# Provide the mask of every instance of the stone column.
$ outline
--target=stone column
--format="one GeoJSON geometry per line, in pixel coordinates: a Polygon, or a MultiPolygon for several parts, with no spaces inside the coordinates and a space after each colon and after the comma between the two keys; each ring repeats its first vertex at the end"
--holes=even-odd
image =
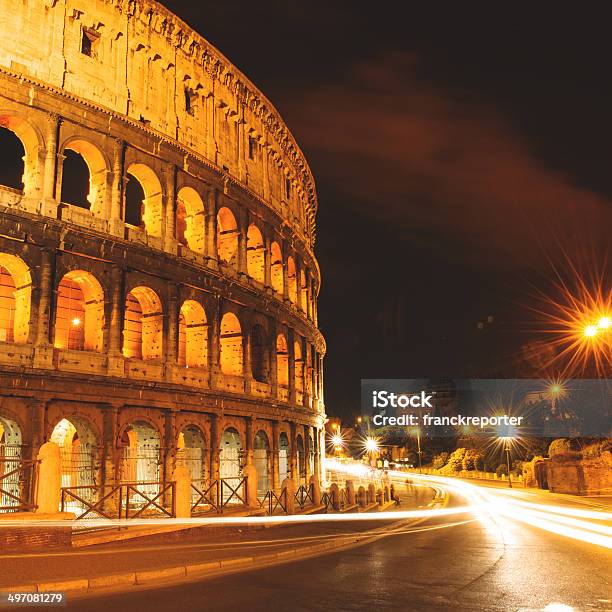
{"type": "Polygon", "coordinates": [[[220,476],[220,441],[221,434],[220,430],[219,417],[213,413],[210,417],[210,470],[211,480],[219,480],[220,476]]]}
{"type": "Polygon", "coordinates": [[[170,283],[168,286],[168,308],[167,321],[166,358],[166,364],[172,366],[176,365],[178,353],[178,320],[179,316],[178,305],[178,292],[176,284],[170,283]]]}
{"type": "Polygon", "coordinates": [[[264,286],[266,290],[271,290],[271,242],[267,226],[264,226],[263,230],[264,256],[264,286]]]}
{"type": "Polygon", "coordinates": [[[37,471],[37,478],[36,513],[45,514],[54,514],[59,512],[61,499],[61,455],[59,446],[52,442],[47,442],[41,446],[36,459],[40,461],[37,471]]]}
{"type": "Polygon", "coordinates": [[[309,273],[306,278],[307,288],[306,314],[308,319],[312,321],[312,279],[309,273]]]}
{"type": "Polygon", "coordinates": [[[248,137],[245,131],[244,108],[241,104],[239,111],[240,117],[237,123],[238,156],[238,162],[239,178],[243,183],[247,183],[247,171],[245,150],[247,145],[246,139],[248,137]]]}
{"type": "Polygon", "coordinates": [[[123,236],[124,231],[123,226],[122,212],[123,194],[124,159],[125,145],[124,141],[120,139],[115,139],[113,149],[112,183],[111,192],[111,205],[109,213],[109,225],[110,233],[116,236],[123,236]]]}
{"type": "Polygon", "coordinates": [[[298,310],[301,310],[301,296],[302,292],[301,285],[301,274],[302,264],[301,259],[296,253],[295,257],[296,291],[296,306],[298,310]]]}
{"type": "Polygon", "coordinates": [[[296,387],[295,376],[296,372],[294,340],[295,340],[294,334],[292,329],[288,329],[287,337],[288,349],[288,365],[289,403],[294,404],[296,403],[296,387]]]}
{"type": "Polygon", "coordinates": [[[205,256],[210,266],[213,261],[216,265],[217,257],[217,191],[211,188],[206,194],[205,209],[205,256]]]}
{"type": "Polygon", "coordinates": [[[283,277],[283,301],[289,301],[288,272],[288,250],[289,250],[285,241],[282,241],[282,253],[283,271],[282,269],[283,277]]]}
{"type": "Polygon", "coordinates": [[[123,377],[124,373],[124,360],[122,352],[122,335],[124,319],[124,271],[119,265],[113,265],[111,271],[111,308],[109,330],[109,344],[108,371],[109,375],[114,376],[123,377]]]}
{"type": "Polygon", "coordinates": [[[177,248],[176,231],[175,227],[176,223],[175,215],[176,205],[176,177],[177,169],[175,165],[172,165],[165,174],[165,222],[164,247],[167,252],[174,254],[178,253],[177,248]]]}
{"type": "Polygon", "coordinates": [[[50,342],[50,322],[52,309],[54,277],[55,271],[55,252],[47,248],[41,249],[41,263],[39,273],[39,295],[37,328],[35,346],[34,367],[39,368],[51,368],[53,363],[53,348],[50,342]]]}
{"type": "Polygon", "coordinates": [[[164,446],[164,466],[163,481],[168,482],[174,473],[176,454],[177,449],[176,444],[177,435],[176,430],[176,410],[169,410],[165,412],[164,433],[163,448],[164,446]]]}
{"type": "Polygon", "coordinates": [[[268,150],[269,146],[267,142],[262,143],[262,172],[263,194],[263,199],[267,202],[271,201],[270,200],[269,169],[268,170],[269,157],[268,150]]]}
{"type": "Polygon", "coordinates": [[[298,453],[297,444],[297,440],[296,425],[293,421],[290,424],[290,450],[288,459],[289,463],[289,473],[294,482],[298,482],[298,476],[297,472],[298,470],[297,451],[298,453]]]}
{"type": "Polygon", "coordinates": [[[279,480],[279,444],[280,426],[278,421],[273,421],[272,426],[273,430],[272,435],[272,487],[274,491],[279,492],[281,484],[279,480]]]}
{"type": "Polygon", "coordinates": [[[245,418],[246,424],[246,461],[246,465],[252,465],[253,463],[254,446],[253,433],[253,418],[249,416],[245,418]]]}
{"type": "Polygon", "coordinates": [[[249,394],[251,390],[251,386],[253,378],[252,374],[252,370],[251,349],[249,339],[250,336],[248,327],[247,329],[243,329],[242,336],[243,365],[244,390],[246,394],[249,394]]]}
{"type": "Polygon", "coordinates": [[[208,367],[210,374],[210,388],[214,387],[220,370],[220,301],[219,296],[216,296],[212,302],[212,306],[210,314],[209,333],[209,340],[208,367]]]}
{"type": "Polygon", "coordinates": [[[212,92],[206,97],[206,123],[207,127],[206,140],[206,155],[213,163],[217,163],[216,153],[217,151],[215,129],[215,99],[212,92]]]}
{"type": "Polygon", "coordinates": [[[238,242],[238,271],[241,276],[247,276],[247,252],[248,218],[246,212],[241,208],[238,221],[239,225],[238,242]]]}
{"type": "Polygon", "coordinates": [[[314,450],[311,446],[311,434],[312,428],[306,425],[304,428],[305,454],[306,482],[309,483],[312,475],[311,464],[311,457],[313,457],[314,450]]]}
{"type": "Polygon", "coordinates": [[[41,208],[41,214],[47,216],[57,218],[56,180],[57,174],[57,149],[58,135],[61,119],[57,114],[52,113],[46,116],[45,151],[45,158],[43,180],[43,196],[41,208]]]}

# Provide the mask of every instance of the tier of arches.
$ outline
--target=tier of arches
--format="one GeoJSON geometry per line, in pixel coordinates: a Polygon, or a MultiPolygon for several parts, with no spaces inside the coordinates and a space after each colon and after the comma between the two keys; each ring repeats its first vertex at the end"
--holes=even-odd
{"type": "MultiPolygon", "coordinates": [[[[270,319],[228,302],[219,308],[214,301],[190,292],[186,294],[177,287],[175,299],[171,301],[141,279],[131,279],[113,284],[112,295],[106,295],[102,284],[92,272],[81,269],[72,269],[58,275],[50,290],[48,343],[56,349],[94,353],[119,353],[126,359],[133,360],[170,363],[180,368],[217,371],[224,377],[240,377],[280,389],[280,399],[303,401],[305,397],[318,396],[320,363],[319,357],[312,344],[289,328],[271,323],[270,319]]],[[[33,283],[29,266],[17,255],[0,252],[0,341],[21,344],[41,341],[33,336],[34,328],[31,324],[32,292],[33,283]]]]}
{"type": "MultiPolygon", "coordinates": [[[[56,217],[76,223],[101,228],[97,222],[103,221],[107,230],[128,239],[143,240],[155,247],[193,258],[202,258],[202,263],[213,261],[227,271],[232,270],[268,288],[279,298],[291,303],[311,319],[316,321],[316,276],[306,258],[299,255],[275,229],[256,216],[180,171],[174,170],[170,182],[166,174],[170,171],[159,167],[159,162],[127,149],[124,144],[115,144],[114,152],[108,153],[90,138],[70,133],[53,146],[57,149],[52,163],[40,131],[13,113],[0,114],[0,141],[6,160],[0,172],[0,184],[29,200],[46,202],[44,208],[49,214],[49,202],[56,201],[56,217]]],[[[14,204],[10,193],[2,202],[14,204]]]]}
{"type": "MultiPolygon", "coordinates": [[[[264,495],[271,489],[278,491],[287,478],[293,478],[298,485],[308,483],[311,476],[320,473],[321,450],[321,432],[311,427],[276,423],[232,418],[215,435],[206,417],[184,416],[175,428],[164,427],[154,414],[134,414],[123,421],[117,432],[117,444],[111,445],[103,438],[104,426],[82,409],[78,411],[60,412],[50,423],[45,439],[59,446],[61,461],[61,486],[65,488],[80,487],[78,495],[84,498],[96,492],[85,487],[125,483],[139,483],[154,493],[159,484],[169,480],[176,466],[185,466],[196,488],[217,479],[241,479],[247,464],[256,468],[258,495],[264,495]]],[[[0,411],[0,475],[14,469],[33,452],[21,423],[11,414],[0,411]]],[[[3,483],[3,489],[18,498],[21,482],[17,478],[3,483]]],[[[0,507],[11,508],[11,496],[6,494],[0,507]]]]}

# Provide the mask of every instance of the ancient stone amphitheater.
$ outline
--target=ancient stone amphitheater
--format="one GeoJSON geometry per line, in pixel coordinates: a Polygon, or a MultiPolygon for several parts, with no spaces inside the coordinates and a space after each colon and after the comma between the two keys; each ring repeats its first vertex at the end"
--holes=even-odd
{"type": "Polygon", "coordinates": [[[319,476],[324,446],[323,430],[322,363],[326,343],[317,329],[318,265],[313,253],[317,204],[314,181],[303,154],[270,101],[215,48],[162,5],[151,0],[0,0],[0,157],[0,509],[33,509],[33,462],[42,444],[53,441],[60,449],[62,487],[79,492],[81,500],[92,501],[106,487],[127,483],[151,483],[153,492],[170,479],[178,463],[187,467],[193,482],[240,479],[247,466],[256,467],[258,494],[276,490],[291,476],[298,487],[319,476]]]}

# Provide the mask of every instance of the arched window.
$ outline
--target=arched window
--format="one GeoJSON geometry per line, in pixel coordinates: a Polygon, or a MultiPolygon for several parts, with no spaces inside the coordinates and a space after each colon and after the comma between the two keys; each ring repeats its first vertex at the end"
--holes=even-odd
{"type": "Polygon", "coordinates": [[[261,430],[257,432],[254,441],[253,462],[257,472],[257,491],[258,495],[265,495],[269,489],[269,468],[270,458],[268,437],[265,431],[261,430]]]}
{"type": "Polygon", "coordinates": [[[138,483],[149,483],[138,487],[146,494],[155,496],[159,490],[160,473],[161,459],[161,447],[159,431],[148,423],[141,420],[128,424],[121,437],[121,445],[123,449],[123,455],[121,477],[123,482],[138,483]]]}
{"type": "Polygon", "coordinates": [[[90,179],[89,168],[84,158],[78,153],[70,149],[65,149],[62,172],[61,201],[81,208],[90,209],[90,204],[89,199],[90,179]]]}
{"type": "Polygon", "coordinates": [[[9,113],[0,115],[0,184],[26,194],[34,194],[39,188],[38,163],[39,153],[42,143],[39,139],[36,132],[30,124],[19,116],[9,113]]]}
{"type": "MultiPolygon", "coordinates": [[[[206,476],[206,448],[204,436],[200,428],[194,425],[189,425],[179,433],[177,448],[177,464],[186,467],[193,482],[201,482],[206,476]]],[[[194,503],[198,498],[197,491],[194,491],[195,496],[194,503]]]]}
{"type": "Polygon", "coordinates": [[[282,253],[279,244],[276,242],[272,242],[271,247],[271,281],[274,291],[280,295],[282,295],[284,290],[283,279],[283,266],[282,253]]]}
{"type": "Polygon", "coordinates": [[[18,510],[20,503],[19,499],[23,497],[23,480],[19,472],[22,455],[22,434],[18,423],[11,418],[0,413],[0,479],[0,507],[4,509],[0,513],[18,510]]]}
{"type": "Polygon", "coordinates": [[[179,365],[189,367],[206,367],[207,363],[208,329],[204,308],[197,302],[193,300],[186,300],[181,307],[179,317],[179,330],[178,361],[179,365]]]}
{"type": "Polygon", "coordinates": [[[282,487],[283,481],[289,477],[289,460],[288,462],[289,454],[289,441],[287,436],[285,432],[281,432],[279,438],[279,482],[282,487]]]}
{"type": "Polygon", "coordinates": [[[177,199],[176,226],[176,237],[179,242],[193,251],[200,254],[204,254],[204,205],[198,193],[192,187],[184,187],[178,192],[177,199]]]}
{"type": "Polygon", "coordinates": [[[24,161],[25,155],[25,149],[23,144],[17,135],[12,131],[4,127],[0,127],[0,153],[1,157],[0,170],[0,184],[7,187],[21,191],[24,187],[23,179],[25,167],[24,161]]]}
{"type": "Polygon", "coordinates": [[[55,325],[55,346],[62,349],[96,351],[100,352],[103,348],[104,310],[104,295],[101,286],[95,277],[91,274],[82,270],[75,270],[65,274],[58,286],[55,325]]]}
{"type": "MultiPolygon", "coordinates": [[[[220,475],[222,479],[230,479],[239,477],[242,473],[241,456],[241,443],[240,436],[237,430],[233,428],[227,428],[222,434],[220,448],[220,475]]],[[[229,483],[236,485],[237,483],[229,483]]]]}
{"type": "Polygon", "coordinates": [[[276,345],[277,361],[277,384],[284,387],[288,387],[288,352],[286,338],[282,334],[277,337],[276,345]]]}
{"type": "Polygon", "coordinates": [[[29,269],[25,263],[17,256],[5,253],[0,253],[0,342],[24,343],[28,342],[30,316],[32,281],[29,269]]]}
{"type": "Polygon", "coordinates": [[[162,190],[160,182],[155,173],[147,166],[143,164],[133,164],[127,169],[128,179],[125,191],[125,222],[136,227],[143,227],[147,234],[156,237],[162,237],[162,221],[163,215],[162,190]]]}
{"type": "Polygon", "coordinates": [[[107,164],[100,150],[90,142],[81,140],[71,140],[65,147],[63,152],[64,156],[62,172],[61,201],[79,207],[87,209],[97,213],[104,213],[104,195],[106,187],[107,171],[107,164]]]}
{"type": "Polygon", "coordinates": [[[293,304],[297,304],[297,286],[296,269],[295,262],[292,256],[287,257],[287,268],[288,290],[289,299],[293,304]]]}
{"type": "Polygon", "coordinates": [[[247,238],[247,269],[248,275],[263,284],[265,275],[264,270],[264,244],[262,235],[257,226],[251,224],[248,229],[247,238]]]}
{"type": "Polygon", "coordinates": [[[236,315],[232,313],[228,312],[223,317],[221,321],[220,338],[220,360],[221,372],[228,375],[243,376],[243,354],[241,325],[236,315]]]}
{"type": "Polygon", "coordinates": [[[303,312],[307,313],[307,306],[309,299],[309,291],[306,272],[303,267],[300,272],[300,286],[301,290],[300,299],[300,306],[303,312]]]}
{"type": "Polygon", "coordinates": [[[300,343],[297,339],[294,343],[294,352],[295,374],[295,385],[296,391],[300,393],[303,392],[304,382],[303,364],[301,341],[300,343]]]}
{"type": "Polygon", "coordinates": [[[235,264],[237,260],[238,240],[238,235],[239,231],[235,216],[228,207],[223,207],[219,209],[217,216],[217,249],[219,259],[227,263],[235,264]]]}
{"type": "Polygon", "coordinates": [[[125,309],[123,353],[125,357],[145,360],[160,359],[162,355],[162,345],[163,313],[160,299],[152,289],[140,286],[131,290],[127,296],[125,309]]]}
{"type": "Polygon", "coordinates": [[[258,324],[253,326],[251,333],[251,359],[252,373],[254,380],[265,383],[269,382],[270,359],[270,353],[267,339],[267,335],[262,325],[258,324]]]}

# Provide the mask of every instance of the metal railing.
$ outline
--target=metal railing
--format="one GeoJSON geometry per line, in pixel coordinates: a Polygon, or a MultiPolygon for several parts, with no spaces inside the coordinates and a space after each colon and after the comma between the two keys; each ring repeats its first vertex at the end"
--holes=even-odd
{"type": "Polygon", "coordinates": [[[307,487],[304,485],[300,485],[297,490],[295,494],[295,501],[302,510],[308,501],[312,504],[314,503],[313,496],[313,486],[312,484],[307,487]]]}
{"type": "Polygon", "coordinates": [[[32,510],[37,508],[33,500],[33,490],[35,466],[40,462],[37,460],[24,460],[6,457],[0,460],[0,512],[14,512],[32,510]]]}
{"type": "Polygon", "coordinates": [[[118,485],[105,487],[93,485],[84,485],[73,487],[63,487],[61,498],[61,511],[69,511],[77,507],[84,511],[76,516],[77,520],[98,518],[115,519],[143,518],[163,516],[172,517],[176,516],[175,507],[175,482],[136,482],[134,483],[122,483],[118,485]]]}
{"type": "Polygon", "coordinates": [[[270,516],[274,514],[280,509],[285,514],[287,514],[287,489],[283,489],[278,495],[274,490],[269,490],[259,501],[259,507],[266,510],[266,514],[270,516]]]}
{"type": "Polygon", "coordinates": [[[247,476],[238,476],[207,481],[205,480],[192,482],[191,486],[193,495],[192,496],[192,513],[198,514],[213,511],[221,514],[227,506],[234,505],[246,505],[246,494],[245,496],[247,476]]]}

